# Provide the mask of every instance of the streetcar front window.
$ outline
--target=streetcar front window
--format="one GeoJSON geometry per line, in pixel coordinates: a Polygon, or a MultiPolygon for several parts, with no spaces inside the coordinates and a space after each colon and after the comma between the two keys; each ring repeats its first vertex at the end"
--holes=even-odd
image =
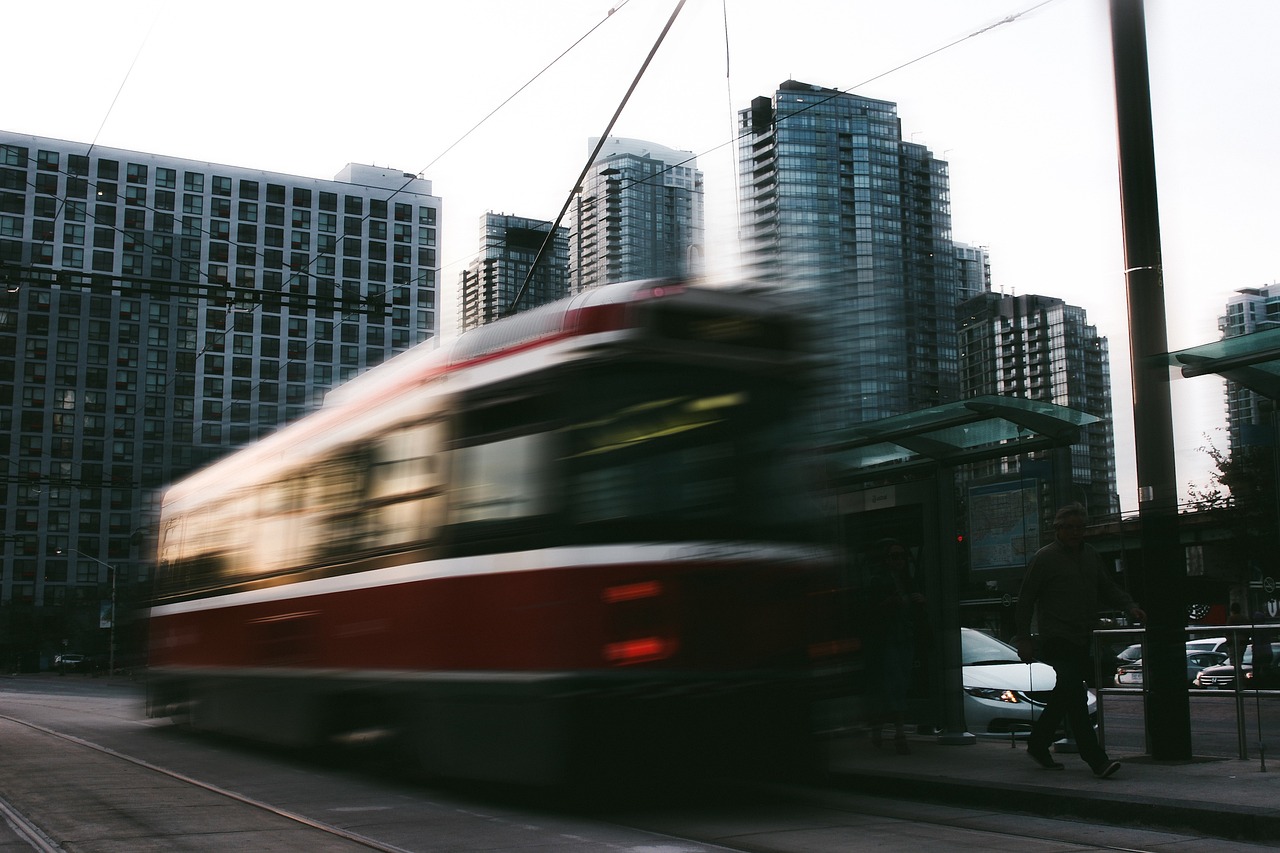
{"type": "Polygon", "coordinates": [[[678,373],[657,369],[604,373],[577,385],[576,400],[571,409],[584,415],[564,428],[562,461],[568,522],[587,528],[608,529],[611,537],[778,537],[794,526],[800,494],[787,486],[789,468],[795,464],[785,446],[788,403],[776,385],[729,373],[685,369],[678,373]]]}

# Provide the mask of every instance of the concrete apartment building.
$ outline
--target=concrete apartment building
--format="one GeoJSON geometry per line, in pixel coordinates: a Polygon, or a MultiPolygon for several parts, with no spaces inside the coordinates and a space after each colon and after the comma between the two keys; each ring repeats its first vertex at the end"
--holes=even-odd
{"type": "Polygon", "coordinates": [[[511,215],[488,212],[480,220],[480,252],[460,275],[459,314],[459,330],[463,331],[487,324],[504,316],[554,301],[568,295],[568,228],[559,228],[530,279],[529,272],[552,226],[552,222],[511,215]],[[512,312],[512,305],[518,297],[519,303],[512,312]]]}
{"type": "MultiPolygon", "coordinates": [[[[1115,516],[1120,510],[1116,472],[1108,341],[1088,320],[1085,310],[1054,297],[986,292],[962,304],[959,337],[962,394],[966,399],[983,395],[1016,397],[1052,403],[1096,416],[1101,421],[1083,427],[1082,440],[1065,451],[1063,469],[1069,469],[1069,483],[1062,483],[1054,502],[1076,501],[1086,506],[1092,518],[1115,516]]],[[[1010,456],[972,467],[970,473],[973,478],[1005,478],[1038,468],[1048,472],[1049,466],[1027,465],[1048,458],[1051,452],[1038,452],[1029,460],[1010,456]]]]}
{"type": "Polygon", "coordinates": [[[437,233],[442,205],[428,182],[395,170],[351,164],[330,181],[0,131],[0,418],[2,575],[0,579],[0,655],[30,657],[62,650],[94,652],[99,607],[109,586],[146,582],[161,487],[204,463],[315,409],[328,389],[439,332],[437,233]]]}

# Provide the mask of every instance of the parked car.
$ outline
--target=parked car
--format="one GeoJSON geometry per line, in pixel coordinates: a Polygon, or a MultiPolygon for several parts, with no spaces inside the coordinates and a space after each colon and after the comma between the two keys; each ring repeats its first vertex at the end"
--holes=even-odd
{"type": "MultiPolygon", "coordinates": [[[[1056,677],[1053,668],[1041,662],[1023,663],[1012,646],[974,629],[962,628],[962,653],[965,720],[969,731],[976,735],[1025,736],[1042,711],[1056,683],[1056,677]]],[[[1097,703],[1094,691],[1088,690],[1088,705],[1091,721],[1096,718],[1097,703]]]]}
{"type": "Polygon", "coordinates": [[[1229,653],[1230,640],[1225,637],[1213,637],[1211,638],[1197,638],[1186,641],[1186,647],[1188,652],[1195,651],[1207,651],[1229,653]]]}
{"type": "MultiPolygon", "coordinates": [[[[1280,642],[1270,643],[1272,654],[1267,673],[1255,675],[1253,671],[1253,644],[1247,646],[1242,656],[1241,667],[1245,677],[1244,688],[1269,687],[1280,685],[1280,642]]],[[[1193,683],[1194,687],[1205,689],[1234,689],[1237,675],[1235,663],[1229,660],[1223,664],[1206,668],[1197,675],[1193,683]]]]}
{"type": "Polygon", "coordinates": [[[1140,642],[1127,646],[1127,647],[1115,655],[1116,667],[1131,664],[1135,662],[1141,658],[1143,653],[1143,646],[1140,642]]]}
{"type": "Polygon", "coordinates": [[[83,672],[90,670],[90,658],[84,654],[66,653],[55,655],[54,662],[54,669],[60,672],[83,672]]]}
{"type": "MultiPolygon", "coordinates": [[[[1207,667],[1220,665],[1228,661],[1228,655],[1220,651],[1187,650],[1186,655],[1186,675],[1188,685],[1192,685],[1197,675],[1207,667]]],[[[1143,687],[1143,663],[1140,659],[1135,662],[1118,667],[1115,676],[1115,686],[1120,687],[1143,687]]]]}

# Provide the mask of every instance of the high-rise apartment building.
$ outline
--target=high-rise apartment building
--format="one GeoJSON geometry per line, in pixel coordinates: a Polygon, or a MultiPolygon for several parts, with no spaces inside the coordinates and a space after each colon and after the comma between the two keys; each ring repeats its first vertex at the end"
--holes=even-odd
{"type": "Polygon", "coordinates": [[[480,219],[480,252],[460,275],[459,327],[463,331],[492,322],[507,314],[529,309],[568,296],[568,228],[558,228],[531,278],[528,273],[552,227],[552,222],[489,212],[480,219]],[[512,306],[518,296],[519,300],[513,312],[512,306]]]}
{"type": "MultiPolygon", "coordinates": [[[[145,578],[150,555],[136,546],[155,523],[160,487],[207,461],[303,415],[319,403],[327,389],[437,333],[437,237],[440,203],[427,180],[372,166],[350,165],[330,181],[4,132],[0,134],[0,459],[5,468],[0,488],[3,576],[0,582],[0,643],[13,642],[16,610],[67,605],[77,615],[101,600],[110,565],[123,585],[145,578]]],[[[96,609],[90,622],[47,620],[22,652],[49,654],[50,630],[75,643],[98,624],[96,609]]]]}
{"type": "Polygon", "coordinates": [[[789,291],[813,316],[815,349],[823,356],[814,415],[818,430],[840,429],[957,400],[955,309],[958,266],[951,238],[948,167],[924,146],[903,141],[895,104],[789,80],[771,97],[758,97],[740,114],[739,187],[742,256],[754,280],[789,291]]]}
{"type": "MultiPolygon", "coordinates": [[[[1225,314],[1219,318],[1219,331],[1224,339],[1280,327],[1280,284],[1274,284],[1259,287],[1239,289],[1228,301],[1225,314]]],[[[1225,387],[1227,424],[1231,449],[1247,445],[1270,442],[1270,412],[1263,412],[1263,396],[1227,378],[1225,387]]]]}
{"type": "Polygon", "coordinates": [[[967,300],[991,290],[991,274],[990,261],[986,247],[974,246],[958,242],[953,244],[957,269],[957,301],[960,305],[967,300]]]}
{"type": "MultiPolygon", "coordinates": [[[[1120,512],[1117,488],[1109,365],[1108,340],[1088,323],[1085,310],[1057,298],[1033,295],[1014,296],[988,292],[966,301],[961,307],[959,339],[962,394],[966,399],[983,395],[1018,397],[1052,403],[1096,416],[1101,421],[1085,426],[1080,442],[1070,447],[1070,485],[1059,493],[1058,499],[1080,501],[1095,519],[1120,512]]],[[[1007,457],[973,466],[970,473],[974,478],[999,477],[1017,473],[1025,460],[1007,457]]]]}
{"type": "MultiPolygon", "coordinates": [[[[694,154],[639,140],[608,137],[596,157],[571,209],[569,253],[570,285],[573,293],[608,283],[638,279],[695,275],[701,273],[704,248],[703,175],[696,167],[694,154]]],[[[588,149],[594,151],[600,138],[592,138],[588,149]]]]}

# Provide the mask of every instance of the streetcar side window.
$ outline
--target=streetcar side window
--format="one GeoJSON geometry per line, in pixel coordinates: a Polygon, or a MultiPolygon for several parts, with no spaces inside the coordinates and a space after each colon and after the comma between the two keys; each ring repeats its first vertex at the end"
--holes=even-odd
{"type": "Polygon", "coordinates": [[[451,522],[459,524],[477,522],[511,520],[546,514],[550,511],[548,493],[548,468],[551,440],[547,433],[536,433],[462,448],[453,452],[454,472],[451,522]]]}
{"type": "Polygon", "coordinates": [[[412,425],[394,430],[380,437],[375,443],[370,473],[369,496],[377,545],[384,546],[398,545],[432,538],[443,521],[444,509],[444,468],[441,448],[443,429],[442,423],[412,425]]]}
{"type": "Polygon", "coordinates": [[[478,524],[503,525],[508,532],[535,517],[550,515],[552,508],[553,446],[551,414],[554,409],[549,396],[526,388],[510,396],[500,396],[465,409],[457,421],[457,439],[450,454],[449,524],[454,525],[478,524]]]}

